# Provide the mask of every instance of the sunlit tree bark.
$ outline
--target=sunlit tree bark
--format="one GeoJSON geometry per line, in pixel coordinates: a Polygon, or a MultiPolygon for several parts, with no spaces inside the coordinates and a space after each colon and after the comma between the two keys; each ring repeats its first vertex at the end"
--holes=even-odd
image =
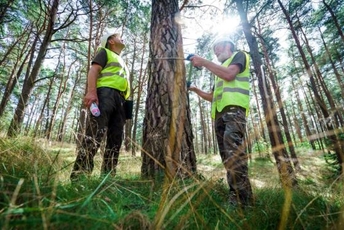
{"type": "MultiPolygon", "coordinates": [[[[191,138],[189,134],[192,130],[185,135],[185,127],[191,128],[188,117],[187,99],[186,94],[184,55],[182,48],[182,41],[180,25],[177,24],[176,19],[179,15],[178,0],[153,0],[152,5],[151,28],[150,57],[149,69],[148,90],[146,101],[143,134],[142,166],[141,170],[143,177],[153,177],[163,172],[170,178],[175,176],[179,172],[185,173],[192,172],[192,167],[183,169],[183,157],[191,153],[190,157],[194,157],[193,147],[189,149],[193,152],[183,153],[183,137],[191,138]]],[[[188,138],[187,143],[190,143],[188,138]]]]}

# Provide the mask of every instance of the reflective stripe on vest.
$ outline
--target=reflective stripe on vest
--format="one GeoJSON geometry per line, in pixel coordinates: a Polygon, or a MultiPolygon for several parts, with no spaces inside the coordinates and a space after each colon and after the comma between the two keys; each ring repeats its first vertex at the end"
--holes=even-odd
{"type": "Polygon", "coordinates": [[[102,87],[107,87],[116,89],[122,92],[124,92],[124,96],[126,100],[130,95],[130,85],[128,80],[129,78],[128,73],[126,65],[122,58],[118,55],[110,50],[105,48],[101,48],[106,51],[107,57],[107,64],[102,70],[97,80],[97,88],[102,87]]]}
{"type": "MultiPolygon", "coordinates": [[[[215,83],[215,87],[213,95],[212,108],[212,118],[216,118],[215,117],[216,112],[221,112],[225,107],[230,105],[239,106],[245,108],[247,113],[249,108],[249,104],[250,96],[249,98],[250,90],[250,86],[249,79],[250,73],[249,69],[250,59],[249,55],[245,52],[243,52],[246,57],[246,63],[245,68],[243,72],[236,75],[235,79],[231,81],[226,81],[216,76],[215,83]]],[[[228,67],[237,53],[236,51],[232,56],[223,63],[222,66],[228,67]]]]}

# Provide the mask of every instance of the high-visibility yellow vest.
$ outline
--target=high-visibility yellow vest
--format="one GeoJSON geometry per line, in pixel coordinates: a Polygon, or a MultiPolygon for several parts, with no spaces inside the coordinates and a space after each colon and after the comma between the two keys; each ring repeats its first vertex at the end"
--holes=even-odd
{"type": "Polygon", "coordinates": [[[107,56],[107,61],[106,65],[102,70],[97,80],[97,88],[103,87],[107,87],[116,89],[124,93],[124,95],[125,99],[129,98],[130,94],[129,72],[125,63],[121,57],[114,52],[108,49],[104,48],[106,52],[107,56]]]}
{"type": "MultiPolygon", "coordinates": [[[[245,51],[246,60],[246,64],[245,68],[243,72],[236,75],[235,79],[231,81],[226,81],[222,79],[217,76],[215,78],[215,86],[213,94],[212,109],[212,118],[216,118],[215,117],[216,112],[221,112],[225,107],[230,105],[239,106],[245,108],[247,114],[249,107],[249,99],[250,85],[249,81],[250,73],[249,69],[250,59],[249,55],[245,51]]],[[[223,63],[221,66],[228,67],[237,53],[236,51],[232,56],[223,63]]]]}

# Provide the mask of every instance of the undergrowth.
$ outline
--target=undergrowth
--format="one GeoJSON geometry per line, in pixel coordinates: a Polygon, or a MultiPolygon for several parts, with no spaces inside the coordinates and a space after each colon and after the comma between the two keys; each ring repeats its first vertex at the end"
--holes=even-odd
{"type": "MultiPolygon", "coordinates": [[[[291,198],[290,209],[286,209],[288,191],[282,190],[278,184],[260,187],[254,187],[255,205],[242,209],[230,206],[227,201],[227,184],[223,178],[209,178],[200,173],[191,178],[177,179],[168,183],[164,180],[154,180],[142,179],[139,174],[133,174],[124,171],[114,178],[109,176],[101,177],[95,176],[81,181],[76,184],[70,184],[67,178],[60,175],[69,175],[71,162],[69,162],[65,151],[51,151],[29,139],[1,139],[0,144],[0,225],[4,229],[183,229],[339,229],[343,228],[344,213],[343,204],[344,197],[339,183],[326,185],[313,184],[308,181],[300,181],[299,186],[291,191],[291,198]],[[286,222],[281,222],[281,217],[285,213],[287,217],[286,222]],[[327,188],[321,191],[309,189],[318,187],[327,188]]],[[[273,167],[272,161],[252,161],[250,167],[257,171],[252,176],[266,173],[267,167],[273,167]]],[[[121,164],[140,164],[138,159],[136,163],[127,156],[119,159],[121,164]],[[129,162],[123,162],[126,158],[129,162]]]]}

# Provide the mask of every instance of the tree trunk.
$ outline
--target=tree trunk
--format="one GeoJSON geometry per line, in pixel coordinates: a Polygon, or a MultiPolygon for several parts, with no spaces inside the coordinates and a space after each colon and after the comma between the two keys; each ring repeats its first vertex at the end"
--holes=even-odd
{"type": "Polygon", "coordinates": [[[15,113],[11,121],[8,131],[8,136],[11,137],[15,136],[20,133],[21,126],[23,121],[25,109],[28,101],[36,79],[40,70],[40,68],[44,59],[46,52],[51,40],[53,33],[55,32],[53,27],[56,19],[56,16],[59,3],[59,0],[54,0],[47,13],[46,18],[47,22],[47,26],[43,40],[38,52],[36,59],[31,72],[28,77],[25,79],[20,98],[16,108],[15,113]]]}
{"type": "Polygon", "coordinates": [[[60,83],[57,94],[55,102],[52,110],[52,114],[50,117],[51,119],[49,120],[48,127],[46,131],[46,139],[50,140],[52,132],[53,132],[53,128],[55,124],[56,116],[61,100],[62,94],[66,91],[67,87],[67,82],[69,78],[72,68],[74,68],[74,65],[72,65],[76,62],[76,58],[70,65],[67,73],[65,77],[65,79],[63,76],[65,72],[66,63],[65,56],[66,58],[65,51],[65,45],[63,45],[61,50],[59,60],[63,55],[64,59],[62,69],[60,75],[62,75],[60,78],[60,83]]]}
{"type": "MultiPolygon", "coordinates": [[[[132,119],[128,119],[130,120],[126,120],[125,129],[124,147],[126,151],[126,152],[130,152],[132,148],[132,132],[131,132],[133,125],[132,119]]],[[[130,98],[127,100],[133,100],[133,89],[132,84],[134,79],[135,63],[136,56],[137,50],[137,42],[135,38],[134,37],[133,46],[132,44],[133,49],[133,53],[131,63],[131,67],[129,81],[131,83],[130,86],[130,98]]]]}
{"type": "Polygon", "coordinates": [[[271,71],[271,67],[269,71],[269,73],[271,82],[275,91],[276,99],[278,103],[281,116],[283,125],[284,131],[289,149],[293,165],[296,170],[300,170],[301,169],[299,163],[294,146],[294,144],[291,137],[289,125],[287,119],[286,113],[284,109],[284,104],[283,106],[282,98],[280,94],[280,89],[276,82],[275,77],[275,76],[271,71]]]}
{"type": "MultiPolygon", "coordinates": [[[[329,119],[329,114],[325,103],[322,99],[317,87],[315,79],[311,71],[311,67],[303,50],[301,46],[300,41],[297,35],[295,30],[294,25],[289,14],[285,8],[280,0],[277,0],[284,14],[289,26],[297,47],[300,54],[306,71],[310,81],[310,85],[315,97],[315,99],[325,119],[329,119]]],[[[325,126],[326,125],[329,132],[327,136],[337,157],[340,174],[344,176],[344,170],[343,166],[344,158],[344,152],[341,148],[340,142],[333,127],[331,123],[326,122],[325,126]]]]}
{"type": "MultiPolygon", "coordinates": [[[[255,82],[254,80],[251,85],[252,87],[253,96],[255,100],[256,104],[256,112],[258,116],[258,121],[260,132],[260,136],[263,140],[263,143],[267,143],[267,139],[265,129],[263,123],[264,125],[263,117],[262,119],[262,114],[259,101],[258,102],[258,97],[255,82]]],[[[270,157],[269,154],[265,154],[268,155],[265,157],[270,157]]],[[[260,141],[260,138],[257,138],[258,141],[260,141]]],[[[257,126],[256,128],[258,128],[257,126]]]]}
{"type": "Polygon", "coordinates": [[[297,184],[297,183],[293,169],[283,141],[281,130],[278,121],[275,108],[273,103],[271,99],[271,92],[270,88],[266,86],[266,81],[262,71],[262,63],[256,39],[251,32],[251,27],[248,21],[246,12],[245,12],[242,4],[242,0],[235,0],[236,4],[241,20],[243,26],[243,30],[250,49],[251,54],[253,63],[258,80],[259,89],[262,99],[263,108],[268,129],[273,154],[275,158],[281,181],[284,188],[290,188],[297,184]]]}
{"type": "MultiPolygon", "coordinates": [[[[279,86],[277,84],[276,79],[270,59],[268,53],[264,40],[260,38],[260,42],[262,47],[263,53],[267,68],[268,75],[274,90],[275,95],[278,105],[282,119],[283,127],[290,153],[293,165],[296,170],[300,170],[300,166],[299,163],[294,146],[290,133],[290,130],[283,104],[279,86]]],[[[261,32],[260,24],[258,20],[258,24],[259,32],[261,32]]]]}
{"type": "Polygon", "coordinates": [[[24,135],[26,135],[26,136],[30,135],[31,127],[31,126],[35,119],[36,113],[37,115],[37,111],[39,108],[40,100],[40,96],[38,95],[34,95],[34,101],[33,99],[31,110],[29,112],[27,121],[24,128],[24,135]]]}
{"type": "Polygon", "coordinates": [[[166,0],[152,0],[152,7],[150,54],[148,92],[146,100],[146,107],[143,130],[142,169],[141,167],[142,176],[147,177],[153,177],[157,175],[165,169],[165,175],[169,178],[174,177],[179,170],[192,172],[192,168],[182,169],[183,166],[181,157],[189,153],[181,153],[183,139],[185,132],[185,126],[189,128],[187,116],[188,109],[187,104],[185,75],[184,54],[182,48],[182,39],[180,26],[176,22],[175,18],[179,9],[177,0],[172,1],[166,0]],[[180,57],[180,60],[158,59],[161,57],[180,57]]]}
{"type": "Polygon", "coordinates": [[[208,147],[208,143],[207,136],[208,135],[207,131],[206,126],[208,122],[205,119],[204,113],[204,109],[202,105],[202,102],[199,96],[198,98],[198,102],[200,114],[200,120],[202,131],[202,137],[201,144],[202,148],[202,153],[207,154],[209,153],[208,147]]]}
{"type": "MultiPolygon", "coordinates": [[[[324,78],[319,68],[316,60],[315,60],[311,46],[309,44],[308,39],[302,27],[300,27],[300,30],[304,38],[305,46],[309,54],[315,70],[315,76],[317,80],[319,83],[320,90],[317,91],[322,92],[325,94],[325,95],[332,111],[334,111],[333,114],[333,120],[336,125],[337,129],[338,128],[340,127],[339,123],[343,124],[343,119],[340,113],[338,113],[334,100],[324,81],[324,78]]],[[[299,18],[298,19],[300,22],[299,18]]]]}
{"type": "Polygon", "coordinates": [[[2,116],[5,110],[5,108],[14,89],[16,85],[20,75],[21,75],[25,65],[27,64],[25,62],[30,54],[29,52],[28,52],[25,57],[22,61],[21,65],[19,67],[17,72],[15,73],[16,68],[17,70],[17,65],[19,61],[19,58],[13,67],[12,72],[8,79],[4,93],[0,104],[0,117],[2,116]]]}
{"type": "Polygon", "coordinates": [[[182,145],[181,156],[181,161],[183,168],[183,170],[179,172],[187,176],[190,176],[197,171],[196,162],[196,158],[195,151],[193,143],[193,138],[194,138],[192,130],[191,121],[191,115],[189,98],[187,95],[187,115],[186,120],[184,125],[184,129],[182,145]]]}
{"type": "Polygon", "coordinates": [[[148,36],[144,35],[143,42],[142,53],[140,63],[140,70],[138,80],[137,79],[138,84],[137,89],[136,100],[134,108],[135,108],[133,125],[132,134],[132,142],[135,143],[132,147],[132,156],[136,156],[137,146],[138,141],[136,140],[137,126],[138,117],[141,99],[143,88],[147,79],[146,78],[146,72],[147,68],[143,70],[143,66],[145,58],[146,49],[147,37],[148,36]]]}
{"type": "MultiPolygon", "coordinates": [[[[57,140],[60,142],[64,139],[66,123],[68,117],[72,108],[72,103],[76,89],[79,85],[79,80],[80,82],[82,72],[80,68],[79,69],[78,71],[74,71],[76,72],[76,76],[74,80],[72,88],[70,90],[68,97],[67,96],[68,100],[67,103],[66,108],[63,114],[63,118],[59,129],[58,134],[57,140]]],[[[76,59],[73,63],[72,65],[78,60],[76,59]]]]}
{"type": "Polygon", "coordinates": [[[323,3],[330,14],[332,18],[334,24],[337,29],[337,31],[341,38],[343,43],[344,43],[344,34],[342,28],[342,27],[339,22],[338,19],[332,9],[329,4],[326,3],[326,0],[322,0],[323,3]]]}
{"type": "Polygon", "coordinates": [[[337,68],[333,59],[330,51],[326,42],[325,41],[323,34],[321,31],[320,27],[318,27],[318,29],[320,33],[321,39],[323,43],[324,47],[325,50],[330,63],[334,73],[338,82],[338,85],[341,91],[341,94],[343,100],[344,98],[344,81],[337,68]]]}

